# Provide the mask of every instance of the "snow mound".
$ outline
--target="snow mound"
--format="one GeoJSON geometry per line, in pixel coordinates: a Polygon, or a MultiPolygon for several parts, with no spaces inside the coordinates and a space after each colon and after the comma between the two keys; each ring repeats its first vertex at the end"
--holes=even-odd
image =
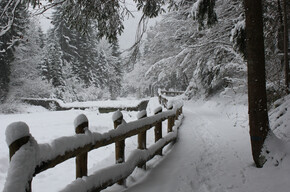
{"type": "Polygon", "coordinates": [[[277,166],[281,164],[284,164],[289,165],[290,161],[290,143],[282,140],[275,136],[275,135],[272,131],[267,138],[265,142],[265,147],[263,153],[267,160],[266,165],[270,165],[269,166],[273,165],[277,166]]]}
{"type": "Polygon", "coordinates": [[[112,117],[112,119],[114,122],[118,119],[124,116],[123,115],[119,110],[115,112],[114,113],[112,117]]]}
{"type": "Polygon", "coordinates": [[[154,113],[155,115],[158,111],[158,113],[162,111],[162,107],[161,106],[157,107],[154,111],[154,113]]]}
{"type": "Polygon", "coordinates": [[[173,106],[174,104],[174,108],[178,108],[183,107],[183,102],[180,100],[175,100],[173,106]]]}
{"type": "Polygon", "coordinates": [[[144,110],[140,111],[137,115],[137,119],[139,119],[145,117],[147,114],[146,110],[144,110]]]}
{"type": "Polygon", "coordinates": [[[277,137],[282,139],[286,141],[289,141],[290,139],[290,131],[289,127],[290,121],[290,95],[276,101],[274,104],[274,106],[278,106],[274,109],[270,111],[272,112],[269,113],[270,125],[271,128],[277,137]]]}
{"type": "Polygon", "coordinates": [[[23,137],[28,136],[30,135],[29,130],[29,128],[27,124],[23,122],[19,121],[21,122],[16,122],[9,124],[5,132],[6,138],[6,142],[8,146],[14,142],[15,141],[23,137]]]}
{"type": "Polygon", "coordinates": [[[170,99],[167,103],[167,109],[171,109],[173,106],[173,101],[171,100],[170,99]]]}
{"type": "Polygon", "coordinates": [[[274,103],[274,106],[276,106],[269,114],[270,123],[271,131],[265,142],[265,146],[264,155],[266,156],[267,160],[267,164],[273,165],[277,166],[282,164],[287,165],[290,163],[290,133],[289,129],[290,119],[290,95],[278,100],[274,103]]]}
{"type": "Polygon", "coordinates": [[[88,118],[85,116],[87,115],[81,114],[79,115],[75,118],[74,123],[75,128],[76,128],[80,125],[86,122],[88,122],[88,118]]]}

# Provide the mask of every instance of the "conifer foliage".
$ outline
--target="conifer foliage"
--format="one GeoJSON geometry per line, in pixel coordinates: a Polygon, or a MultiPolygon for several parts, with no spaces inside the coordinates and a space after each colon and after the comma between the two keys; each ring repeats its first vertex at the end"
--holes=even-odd
{"type": "MultiPolygon", "coordinates": [[[[213,2],[209,1],[174,1],[179,8],[168,12],[158,24],[147,31],[147,37],[144,41],[144,50],[142,50],[139,57],[128,77],[134,76],[142,82],[142,86],[135,83],[136,87],[143,87],[144,93],[147,88],[151,87],[155,90],[159,88],[169,89],[186,90],[189,97],[195,96],[206,97],[217,94],[230,94],[241,93],[245,91],[245,83],[246,67],[243,57],[235,51],[230,38],[232,30],[238,21],[243,10],[239,8],[243,4],[239,1],[233,1],[228,0],[224,1],[217,1],[213,2]],[[213,27],[207,22],[208,13],[203,20],[203,27],[198,19],[199,7],[204,3],[213,3],[212,5],[208,4],[207,9],[216,4],[213,10],[219,18],[213,27]]],[[[130,78],[126,81],[130,82],[130,78]]]]}
{"type": "MultiPolygon", "coordinates": [[[[86,33],[81,33],[75,29],[70,27],[70,23],[63,16],[63,7],[57,7],[53,14],[53,28],[48,33],[48,40],[45,48],[46,52],[42,65],[42,73],[44,78],[51,82],[55,88],[55,92],[54,96],[65,101],[86,100],[87,97],[82,93],[79,93],[89,91],[86,89],[94,89],[96,93],[95,97],[89,96],[93,99],[100,97],[98,93],[101,89],[108,95],[115,98],[115,90],[119,89],[121,76],[120,70],[121,64],[119,58],[120,55],[113,56],[111,50],[100,48],[98,34],[89,26],[87,26],[86,33]],[[118,86],[113,89],[110,87],[117,83],[118,86]]],[[[117,41],[115,41],[113,45],[117,45],[117,41]]],[[[108,44],[108,41],[103,40],[108,44]]]]}
{"type": "Polygon", "coordinates": [[[8,97],[11,100],[19,98],[36,97],[43,97],[47,98],[50,94],[51,87],[46,81],[42,80],[41,75],[40,64],[43,56],[44,36],[42,31],[34,19],[30,18],[29,20],[29,24],[23,34],[23,40],[19,44],[14,50],[14,59],[11,63],[11,71],[9,88],[8,97]]]}
{"type": "MultiPolygon", "coordinates": [[[[28,15],[26,7],[24,4],[19,3],[13,14],[14,19],[10,23],[10,28],[6,29],[6,33],[0,36],[0,103],[6,99],[7,94],[9,90],[9,86],[11,70],[11,63],[14,59],[14,54],[13,50],[19,43],[23,38],[23,34],[25,30],[26,25],[28,21],[28,15]]],[[[0,22],[1,30],[10,19],[10,15],[2,15],[0,22]]],[[[2,13],[6,6],[9,1],[7,0],[2,0],[0,3],[0,13],[2,13]]],[[[6,8],[10,11],[12,11],[13,7],[6,8]]]]}

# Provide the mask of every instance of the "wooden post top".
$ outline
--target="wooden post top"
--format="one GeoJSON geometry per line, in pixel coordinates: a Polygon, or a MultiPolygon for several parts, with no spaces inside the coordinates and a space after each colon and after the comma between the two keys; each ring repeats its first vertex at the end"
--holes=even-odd
{"type": "Polygon", "coordinates": [[[119,126],[118,125],[122,124],[123,119],[123,115],[121,111],[117,110],[119,111],[114,112],[113,116],[112,117],[113,123],[114,121],[114,127],[115,129],[119,126]]]}
{"type": "Polygon", "coordinates": [[[9,146],[9,151],[10,161],[12,157],[23,145],[24,145],[29,141],[31,134],[30,136],[29,128],[27,124],[23,122],[15,122],[13,123],[12,123],[7,127],[5,132],[7,145],[9,146]]]}
{"type": "Polygon", "coordinates": [[[80,133],[85,133],[85,129],[88,129],[89,125],[88,118],[83,114],[81,114],[77,116],[74,121],[75,131],[78,135],[80,133]]]}

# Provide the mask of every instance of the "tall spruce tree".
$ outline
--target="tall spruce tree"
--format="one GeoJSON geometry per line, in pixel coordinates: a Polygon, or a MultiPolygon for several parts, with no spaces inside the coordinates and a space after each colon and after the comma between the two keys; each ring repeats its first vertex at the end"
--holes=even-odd
{"type": "Polygon", "coordinates": [[[9,90],[8,98],[13,100],[18,99],[22,97],[49,97],[51,88],[47,82],[42,80],[41,75],[40,64],[43,57],[43,49],[44,43],[43,34],[36,20],[30,19],[29,22],[28,29],[25,30],[23,40],[19,44],[14,50],[14,59],[11,63],[11,72],[9,90]]]}
{"type": "MultiPolygon", "coordinates": [[[[86,33],[81,33],[74,29],[70,28],[70,24],[63,17],[63,10],[61,6],[55,10],[53,17],[53,28],[48,33],[48,39],[46,47],[47,54],[45,54],[44,62],[42,66],[44,76],[51,81],[54,86],[57,87],[57,97],[62,98],[62,93],[69,92],[73,97],[77,98],[74,89],[77,87],[70,83],[72,81],[86,89],[92,86],[99,88],[106,88],[111,90],[111,86],[118,83],[120,84],[120,75],[111,73],[111,71],[116,72],[120,66],[119,65],[120,58],[112,56],[113,52],[110,50],[102,50],[99,46],[98,34],[90,27],[86,28],[86,33]]],[[[118,47],[115,47],[114,53],[118,55],[118,47]]],[[[116,88],[112,89],[116,91],[116,88]]]]}
{"type": "MultiPolygon", "coordinates": [[[[28,14],[26,6],[23,4],[18,4],[17,9],[15,9],[13,19],[11,24],[7,31],[0,36],[0,102],[3,102],[6,98],[9,88],[10,76],[11,72],[10,65],[14,58],[13,50],[23,38],[23,33],[25,30],[28,18],[28,14]]],[[[0,26],[5,26],[7,22],[11,19],[9,15],[3,14],[0,20],[0,26]]],[[[9,1],[7,0],[2,0],[0,3],[0,13],[3,12],[6,5],[9,1]]],[[[12,11],[13,7],[7,7],[8,11],[12,11]]]]}
{"type": "Polygon", "coordinates": [[[120,51],[119,50],[119,45],[117,41],[113,43],[110,48],[111,49],[110,54],[109,58],[108,56],[109,64],[109,80],[108,84],[109,88],[109,91],[111,95],[111,99],[116,99],[118,95],[119,96],[121,89],[122,73],[122,64],[120,55],[121,55],[120,51]]]}
{"type": "Polygon", "coordinates": [[[61,56],[62,56],[60,46],[58,41],[56,40],[52,29],[51,28],[48,32],[46,44],[44,48],[45,52],[42,64],[41,65],[42,72],[43,78],[49,81],[54,87],[58,87],[59,86],[64,85],[64,83],[62,71],[63,61],[62,63],[61,56]]]}

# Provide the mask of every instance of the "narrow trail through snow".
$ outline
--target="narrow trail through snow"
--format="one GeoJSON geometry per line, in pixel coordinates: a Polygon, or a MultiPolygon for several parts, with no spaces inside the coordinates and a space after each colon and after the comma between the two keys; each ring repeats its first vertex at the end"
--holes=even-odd
{"type": "Polygon", "coordinates": [[[237,126],[238,118],[231,118],[235,115],[222,113],[218,110],[212,107],[190,103],[186,103],[184,109],[185,118],[179,132],[179,139],[172,149],[172,151],[162,159],[160,163],[150,171],[144,179],[135,185],[124,190],[124,192],[179,192],[203,192],[212,191],[216,192],[233,191],[240,191],[239,188],[246,183],[244,169],[251,164],[245,165],[245,162],[251,162],[250,150],[248,134],[248,129],[237,126]]]}

